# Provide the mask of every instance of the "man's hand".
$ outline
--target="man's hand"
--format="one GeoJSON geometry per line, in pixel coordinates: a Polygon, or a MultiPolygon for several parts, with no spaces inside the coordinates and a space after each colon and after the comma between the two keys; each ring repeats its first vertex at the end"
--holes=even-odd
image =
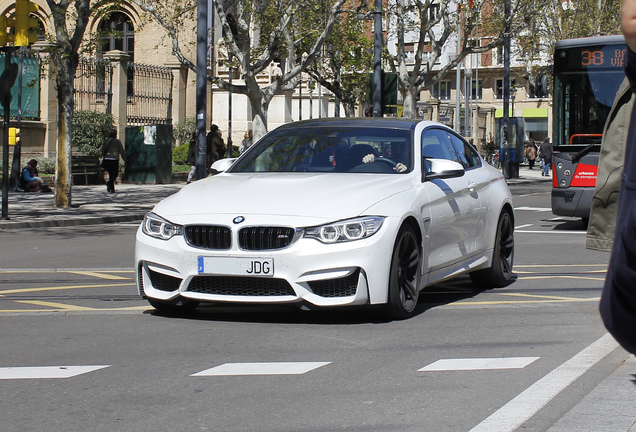
{"type": "Polygon", "coordinates": [[[365,156],[364,156],[362,160],[362,162],[366,164],[367,163],[372,163],[375,161],[375,157],[374,154],[369,154],[365,156]]]}
{"type": "Polygon", "coordinates": [[[621,19],[621,25],[622,31],[628,46],[633,52],[636,52],[636,0],[622,0],[621,19]]]}
{"type": "Polygon", "coordinates": [[[407,170],[407,168],[404,164],[400,163],[397,163],[397,164],[394,168],[395,171],[399,173],[407,170]]]}

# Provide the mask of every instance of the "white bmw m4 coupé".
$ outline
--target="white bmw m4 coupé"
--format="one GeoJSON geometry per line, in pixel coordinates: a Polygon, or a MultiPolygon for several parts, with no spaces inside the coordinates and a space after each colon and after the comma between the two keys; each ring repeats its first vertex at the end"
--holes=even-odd
{"type": "Polygon", "coordinates": [[[237,159],[223,159],[212,166],[222,173],[188,184],[182,190],[158,203],[142,222],[136,237],[136,263],[138,290],[157,310],[189,309],[203,303],[294,304],[311,308],[382,304],[385,312],[393,319],[406,319],[415,312],[420,291],[428,285],[467,273],[475,284],[485,288],[502,287],[511,282],[514,251],[514,213],[510,191],[501,172],[486,163],[472,146],[450,128],[435,122],[399,119],[349,118],[312,120],[287,124],[268,133],[237,159]]]}

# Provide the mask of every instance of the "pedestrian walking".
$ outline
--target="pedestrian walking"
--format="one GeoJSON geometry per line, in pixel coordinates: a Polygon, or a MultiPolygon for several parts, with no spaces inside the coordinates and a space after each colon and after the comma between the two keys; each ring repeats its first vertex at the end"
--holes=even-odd
{"type": "Polygon", "coordinates": [[[222,138],[221,139],[220,131],[217,125],[211,123],[210,130],[206,137],[206,170],[209,172],[211,165],[218,160],[225,157],[225,145],[222,138]]]}
{"type": "Polygon", "coordinates": [[[108,193],[115,193],[115,181],[119,174],[119,161],[120,157],[125,163],[126,159],[126,154],[123,146],[121,142],[117,137],[117,133],[116,129],[111,129],[109,136],[103,143],[102,152],[103,157],[102,166],[107,170],[109,177],[108,181],[106,184],[108,193]]]}
{"type": "Polygon", "coordinates": [[[537,150],[535,145],[533,141],[526,141],[525,146],[525,157],[528,162],[529,168],[531,170],[533,169],[537,156],[537,150]]]}
{"type": "Polygon", "coordinates": [[[550,167],[552,163],[552,145],[550,141],[549,137],[547,137],[540,146],[539,152],[539,156],[542,160],[543,166],[542,176],[550,176],[550,167]]]}
{"type": "Polygon", "coordinates": [[[191,183],[192,180],[196,172],[196,157],[197,151],[196,153],[197,148],[196,137],[197,136],[196,132],[193,132],[189,143],[187,158],[187,162],[191,165],[191,169],[188,175],[187,180],[187,184],[191,183]]]}

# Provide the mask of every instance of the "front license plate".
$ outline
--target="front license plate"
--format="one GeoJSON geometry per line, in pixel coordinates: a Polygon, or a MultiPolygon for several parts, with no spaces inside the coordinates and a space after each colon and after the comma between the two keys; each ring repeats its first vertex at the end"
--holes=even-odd
{"type": "Polygon", "coordinates": [[[274,274],[274,262],[273,258],[247,258],[225,257],[198,257],[198,274],[205,274],[233,275],[238,276],[263,276],[272,277],[274,274]]]}

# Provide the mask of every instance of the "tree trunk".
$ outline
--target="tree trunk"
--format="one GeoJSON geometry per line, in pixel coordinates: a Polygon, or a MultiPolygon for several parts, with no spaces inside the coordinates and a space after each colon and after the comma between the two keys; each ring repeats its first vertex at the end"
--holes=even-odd
{"type": "Polygon", "coordinates": [[[55,206],[65,208],[71,207],[71,186],[72,182],[71,159],[72,131],[73,107],[73,75],[70,65],[62,65],[58,71],[57,80],[58,110],[59,114],[58,123],[58,129],[55,190],[55,206]]]}
{"type": "Polygon", "coordinates": [[[267,133],[267,107],[260,103],[256,103],[252,102],[251,105],[253,116],[252,123],[253,137],[254,143],[267,133]]]}
{"type": "Polygon", "coordinates": [[[355,115],[355,107],[353,103],[351,103],[343,102],[343,106],[345,113],[345,117],[349,117],[348,118],[356,116],[355,115]]]}
{"type": "Polygon", "coordinates": [[[403,117],[408,118],[416,118],[416,100],[415,93],[414,89],[410,88],[403,94],[404,101],[403,99],[403,117]]]}

